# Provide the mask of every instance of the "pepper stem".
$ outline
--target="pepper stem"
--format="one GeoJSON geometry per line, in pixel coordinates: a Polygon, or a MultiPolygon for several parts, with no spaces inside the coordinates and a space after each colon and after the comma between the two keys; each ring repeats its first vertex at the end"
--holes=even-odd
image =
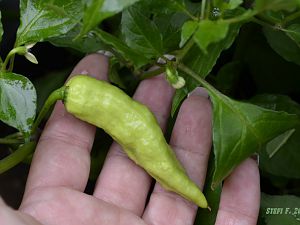
{"type": "Polygon", "coordinates": [[[35,134],[36,131],[43,118],[45,117],[53,105],[59,100],[63,100],[65,95],[66,86],[64,86],[52,92],[46,101],[41,110],[39,114],[32,127],[31,134],[31,135],[35,134]]]}
{"type": "Polygon", "coordinates": [[[25,159],[35,148],[36,144],[35,142],[29,142],[22,145],[14,152],[9,155],[3,159],[0,160],[0,174],[1,174],[15,166],[25,159]]]}

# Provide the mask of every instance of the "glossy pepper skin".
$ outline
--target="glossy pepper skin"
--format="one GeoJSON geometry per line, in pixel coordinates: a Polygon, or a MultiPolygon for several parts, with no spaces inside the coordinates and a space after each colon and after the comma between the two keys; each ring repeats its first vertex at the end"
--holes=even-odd
{"type": "Polygon", "coordinates": [[[195,183],[188,177],[185,171],[177,159],[173,151],[166,141],[154,115],[147,107],[131,98],[118,88],[104,81],[97,80],[91,77],[84,75],[77,75],[70,79],[66,84],[66,92],[64,102],[67,111],[80,119],[103,129],[117,142],[121,145],[123,149],[134,162],[143,168],[166,189],[177,193],[201,207],[206,208],[208,207],[206,199],[195,183]]]}

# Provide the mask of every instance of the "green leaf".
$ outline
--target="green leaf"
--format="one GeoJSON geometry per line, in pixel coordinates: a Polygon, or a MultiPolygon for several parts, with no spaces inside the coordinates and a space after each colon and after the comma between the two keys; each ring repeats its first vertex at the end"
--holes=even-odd
{"type": "MultiPolygon", "coordinates": [[[[245,69],[245,75],[242,77],[250,76],[254,86],[255,84],[255,90],[259,93],[277,93],[298,95],[300,91],[299,85],[300,81],[300,76],[296,75],[300,73],[300,68],[297,64],[286,61],[271,48],[263,35],[259,26],[252,24],[247,24],[244,28],[238,41],[242,44],[237,57],[244,61],[245,69]],[[253,41],[249,42],[248,40],[251,35],[253,41]]],[[[251,83],[247,84],[243,85],[247,88],[243,92],[247,90],[251,85],[251,83]]],[[[253,92],[249,94],[253,96],[253,92]]]]}
{"type": "MultiPolygon", "coordinates": [[[[299,169],[300,171],[300,152],[296,150],[298,148],[300,137],[300,125],[296,125],[295,130],[288,131],[278,136],[266,145],[266,149],[260,152],[260,168],[264,171],[272,175],[290,178],[300,179],[299,169]]],[[[300,117],[300,105],[292,100],[288,96],[280,95],[269,95],[266,94],[262,95],[258,95],[251,99],[251,102],[260,106],[270,109],[278,111],[287,111],[285,112],[296,114],[300,117]]]]}
{"type": "Polygon", "coordinates": [[[156,15],[153,19],[153,21],[156,25],[159,30],[160,34],[162,35],[163,45],[163,52],[166,53],[171,52],[177,50],[180,42],[181,30],[181,28],[186,20],[189,19],[185,14],[178,12],[180,13],[174,12],[176,13],[172,12],[171,13],[163,14],[156,15]]]}
{"type": "Polygon", "coordinates": [[[2,19],[1,16],[1,10],[0,13],[0,43],[2,40],[3,32],[3,28],[1,20],[2,19]]]}
{"type": "Polygon", "coordinates": [[[122,36],[126,44],[135,51],[139,52],[148,58],[156,58],[160,56],[163,52],[163,48],[162,37],[158,29],[154,23],[147,17],[136,7],[131,7],[126,10],[122,13],[121,28],[122,36]]]}
{"type": "MultiPolygon", "coordinates": [[[[209,46],[207,50],[208,54],[206,54],[198,48],[196,44],[192,47],[186,55],[183,60],[184,64],[190,68],[201,77],[204,78],[209,74],[215,65],[222,51],[228,49],[232,44],[239,32],[240,24],[235,24],[230,26],[229,30],[226,37],[218,43],[213,43],[209,46]]],[[[183,89],[176,90],[175,97],[173,98],[172,109],[172,113],[174,113],[186,95],[199,85],[195,80],[188,76],[184,74],[179,75],[184,77],[186,81],[186,85],[187,89],[183,90],[183,89]]]]}
{"type": "Polygon", "coordinates": [[[194,35],[194,40],[198,45],[203,52],[207,54],[208,53],[207,48],[211,43],[219,42],[220,41],[225,38],[227,34],[229,29],[229,25],[228,23],[221,20],[214,21],[208,20],[203,20],[198,24],[198,28],[194,35]]]}
{"type": "Polygon", "coordinates": [[[228,4],[226,8],[231,10],[236,8],[243,3],[243,0],[231,0],[226,4],[228,4]]]}
{"type": "Polygon", "coordinates": [[[186,9],[186,5],[184,0],[169,0],[167,1],[168,3],[168,7],[171,8],[173,7],[174,8],[178,11],[183,10],[181,11],[185,11],[186,9]]]}
{"type": "MultiPolygon", "coordinates": [[[[263,18],[264,21],[270,21],[271,23],[272,24],[282,24],[283,20],[289,15],[291,14],[284,11],[263,11],[265,12],[261,12],[259,15],[260,18],[263,18]]],[[[276,26],[276,25],[275,25],[274,29],[278,28],[276,26]]],[[[280,25],[279,28],[281,28],[280,25]]]]}
{"type": "Polygon", "coordinates": [[[215,87],[223,93],[230,96],[234,95],[234,91],[236,91],[236,87],[238,84],[239,79],[243,65],[240,61],[231,61],[223,66],[218,72],[215,82],[215,87]]]}
{"type": "Polygon", "coordinates": [[[250,100],[251,103],[258,105],[262,107],[276,111],[285,111],[291,114],[296,114],[300,116],[300,106],[297,102],[293,101],[290,97],[283,95],[262,94],[261,94],[259,95],[257,95],[250,100]]]}
{"type": "Polygon", "coordinates": [[[105,19],[114,15],[120,12],[134,3],[140,1],[138,0],[88,0],[84,11],[83,22],[83,27],[80,33],[81,34],[80,36],[87,34],[90,30],[94,28],[105,19]]]}
{"type": "Polygon", "coordinates": [[[80,31],[81,27],[82,26],[78,25],[71,30],[67,33],[54,38],[46,39],[52,44],[59,47],[67,47],[72,48],[83,53],[91,53],[95,52],[99,50],[105,50],[108,48],[107,47],[99,37],[92,32],[85,36],[77,38],[80,31]]]}
{"type": "Polygon", "coordinates": [[[280,150],[282,146],[284,146],[291,136],[294,134],[295,130],[296,129],[292,129],[287,131],[286,131],[273,139],[269,142],[267,143],[266,148],[266,153],[268,154],[269,158],[273,157],[274,155],[275,154],[280,150]]]}
{"type": "Polygon", "coordinates": [[[200,13],[201,7],[201,2],[194,2],[187,0],[172,0],[160,1],[152,0],[159,8],[160,6],[160,11],[164,10],[166,12],[173,12],[180,13],[190,18],[197,18],[195,15],[198,13],[200,13]]]}
{"type": "Polygon", "coordinates": [[[228,49],[232,44],[238,34],[240,26],[239,24],[236,24],[231,26],[228,32],[226,37],[221,41],[217,43],[214,43],[209,46],[207,50],[208,54],[204,54],[195,44],[193,47],[184,58],[184,63],[191,69],[198,74],[203,78],[205,78],[210,72],[216,63],[217,59],[219,58],[222,51],[228,49]]]}
{"type": "Polygon", "coordinates": [[[293,24],[289,26],[288,27],[286,31],[286,34],[297,44],[298,44],[299,47],[300,45],[300,24],[293,24]]]}
{"type": "Polygon", "coordinates": [[[208,170],[206,178],[205,186],[204,187],[203,192],[207,200],[208,204],[211,209],[211,211],[210,211],[206,209],[198,208],[197,214],[194,225],[215,225],[215,223],[219,207],[220,199],[222,190],[222,186],[221,184],[217,186],[213,191],[211,187],[213,181],[214,161],[214,156],[212,152],[211,152],[208,166],[208,170]]]}
{"type": "Polygon", "coordinates": [[[177,110],[186,96],[188,95],[189,91],[188,87],[186,86],[180,89],[176,89],[175,95],[174,95],[172,103],[171,115],[173,118],[177,110]]]}
{"type": "Polygon", "coordinates": [[[153,23],[154,23],[158,30],[162,38],[163,46],[163,53],[169,53],[178,49],[179,44],[180,40],[180,36],[181,28],[185,21],[189,19],[194,13],[195,9],[199,8],[199,4],[189,2],[180,0],[169,0],[163,1],[150,0],[146,1],[140,1],[132,7],[138,8],[139,13],[140,12],[153,23]]]}
{"type": "Polygon", "coordinates": [[[213,191],[209,185],[206,185],[203,192],[209,204],[209,206],[211,209],[211,211],[210,211],[206,209],[198,208],[197,214],[194,225],[215,225],[215,223],[219,207],[220,198],[222,189],[222,185],[218,185],[213,191]]]}
{"type": "Polygon", "coordinates": [[[17,46],[31,42],[38,42],[42,41],[47,38],[58,36],[66,33],[70,30],[81,20],[82,16],[83,6],[81,1],[73,0],[20,0],[20,25],[17,32],[17,41],[16,39],[17,46]]]}
{"type": "Polygon", "coordinates": [[[183,26],[182,27],[181,37],[181,41],[179,45],[180,48],[184,46],[184,45],[191,37],[197,29],[198,27],[198,22],[196,21],[190,21],[192,20],[185,22],[183,26]]]}
{"type": "Polygon", "coordinates": [[[213,105],[213,142],[215,158],[215,169],[213,177],[213,186],[219,184],[225,177],[229,175],[232,170],[243,161],[255,152],[260,152],[268,142],[280,134],[286,131],[294,128],[300,124],[298,116],[293,114],[289,114],[285,112],[281,112],[270,110],[248,103],[236,101],[222,94],[207,83],[205,81],[203,84],[207,89],[210,95],[213,105]]]}
{"type": "Polygon", "coordinates": [[[232,10],[236,8],[243,3],[243,0],[231,0],[227,1],[221,0],[214,0],[213,3],[214,7],[220,9],[221,11],[226,10],[232,10]]]}
{"type": "Polygon", "coordinates": [[[27,136],[29,135],[31,127],[35,117],[36,111],[36,92],[34,87],[32,83],[25,77],[21,75],[9,72],[2,73],[0,75],[0,105],[1,103],[0,112],[0,119],[5,123],[15,128],[16,128],[27,136]]]}
{"type": "Polygon", "coordinates": [[[110,58],[109,67],[109,71],[108,78],[109,76],[109,81],[119,86],[120,88],[125,89],[126,89],[126,86],[123,81],[120,77],[118,70],[120,69],[120,65],[117,59],[118,58],[112,57],[110,58]]]}
{"type": "Polygon", "coordinates": [[[285,60],[296,63],[296,64],[300,65],[300,43],[298,38],[299,36],[298,30],[298,26],[293,25],[291,28],[295,30],[288,30],[287,28],[287,32],[280,31],[276,30],[266,27],[263,30],[264,34],[266,37],[268,42],[275,52],[282,56],[285,60]]]}
{"type": "Polygon", "coordinates": [[[177,12],[184,12],[187,10],[186,1],[182,0],[168,0],[162,1],[152,0],[148,0],[146,1],[140,1],[136,6],[140,7],[140,8],[145,10],[144,14],[148,14],[149,12],[155,14],[167,14],[177,12]]]}
{"type": "Polygon", "coordinates": [[[121,40],[114,36],[102,30],[98,30],[94,32],[104,43],[110,46],[127,61],[132,64],[136,67],[138,68],[147,64],[150,61],[145,56],[133,50],[129,47],[121,40]]]}
{"type": "Polygon", "coordinates": [[[293,225],[299,225],[300,221],[299,204],[300,206],[300,198],[296,196],[290,195],[269,195],[262,193],[261,200],[260,214],[262,218],[263,218],[266,224],[267,225],[280,225],[284,224],[293,225]]]}
{"type": "Polygon", "coordinates": [[[258,11],[262,11],[271,10],[275,11],[282,10],[291,10],[295,8],[296,7],[300,6],[300,1],[298,0],[256,0],[254,9],[258,11]]]}

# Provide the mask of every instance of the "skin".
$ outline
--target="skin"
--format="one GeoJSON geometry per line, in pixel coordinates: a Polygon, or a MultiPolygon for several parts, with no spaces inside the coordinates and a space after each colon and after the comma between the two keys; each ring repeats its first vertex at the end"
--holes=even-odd
{"type": "MultiPolygon", "coordinates": [[[[31,167],[22,203],[18,211],[9,208],[0,200],[0,216],[2,224],[20,225],[53,224],[80,224],[103,225],[107,224],[122,225],[163,225],[168,224],[193,225],[197,207],[173,192],[166,191],[157,183],[150,193],[151,177],[124,154],[119,145],[114,143],[111,147],[101,173],[98,178],[93,195],[83,194],[88,178],[90,163],[90,150],[94,139],[95,127],[77,119],[66,112],[62,103],[58,103],[55,108],[42,135],[36,150],[31,167]],[[150,200],[146,203],[147,195],[150,194],[150,200]]],[[[208,157],[211,145],[211,104],[207,97],[203,95],[203,91],[196,90],[182,105],[172,135],[170,143],[191,179],[201,187],[203,187],[207,166],[208,157]]],[[[253,159],[247,159],[224,181],[220,205],[216,225],[255,225],[258,215],[260,195],[259,176],[257,165],[253,159]]],[[[149,106],[156,116],[164,131],[169,113],[171,101],[174,91],[162,77],[157,77],[141,83],[135,94],[135,99],[149,106]]],[[[86,57],[75,67],[73,74],[88,73],[99,79],[107,79],[107,59],[103,56],[94,54],[86,57]]]]}

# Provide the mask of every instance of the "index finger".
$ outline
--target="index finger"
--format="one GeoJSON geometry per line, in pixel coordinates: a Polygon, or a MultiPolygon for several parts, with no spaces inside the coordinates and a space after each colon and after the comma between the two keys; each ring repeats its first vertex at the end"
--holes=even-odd
{"type": "MultiPolygon", "coordinates": [[[[37,188],[51,186],[63,186],[72,188],[78,190],[83,191],[86,185],[88,179],[90,166],[90,152],[93,143],[95,132],[95,127],[77,119],[70,114],[66,112],[62,102],[57,102],[50,118],[47,123],[38,143],[31,165],[26,187],[24,198],[25,199],[30,190],[37,188]]],[[[82,59],[77,65],[72,72],[71,74],[88,73],[99,79],[107,79],[107,75],[108,61],[106,57],[98,54],[92,54],[82,59]]]]}

